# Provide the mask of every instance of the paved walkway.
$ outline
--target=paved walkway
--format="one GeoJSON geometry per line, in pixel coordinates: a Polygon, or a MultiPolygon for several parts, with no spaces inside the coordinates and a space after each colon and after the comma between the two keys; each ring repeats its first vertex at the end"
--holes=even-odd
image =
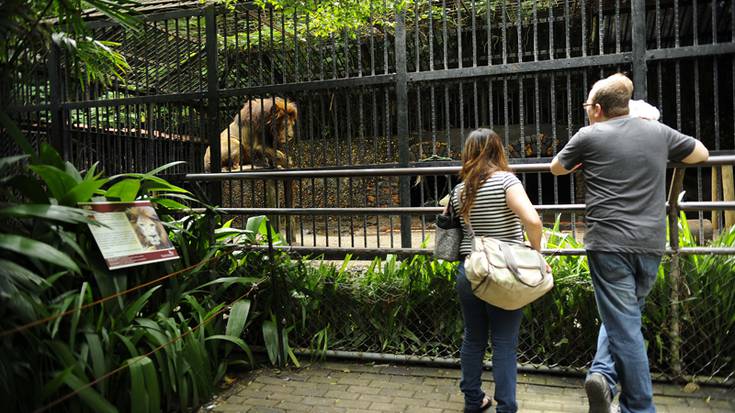
{"type": "MultiPolygon", "coordinates": [[[[463,411],[463,399],[458,387],[459,369],[377,364],[360,364],[352,362],[323,362],[296,370],[282,371],[267,369],[258,370],[241,379],[202,408],[203,412],[260,412],[265,413],[288,412],[401,412],[442,413],[463,411]]],[[[518,388],[519,411],[531,413],[572,412],[587,412],[587,405],[581,379],[548,375],[519,373],[518,388]]],[[[655,400],[659,412],[735,412],[735,392],[723,388],[703,387],[692,393],[685,393],[679,386],[654,384],[655,400]]],[[[491,373],[486,371],[484,387],[487,391],[492,388],[491,373]]]]}

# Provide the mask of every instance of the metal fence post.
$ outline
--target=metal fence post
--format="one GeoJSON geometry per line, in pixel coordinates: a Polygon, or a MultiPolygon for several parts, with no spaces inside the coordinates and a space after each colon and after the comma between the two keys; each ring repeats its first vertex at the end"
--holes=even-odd
{"type": "MultiPolygon", "coordinates": [[[[409,162],[408,119],[407,85],[408,79],[406,61],[406,38],[404,12],[401,10],[396,10],[396,24],[395,47],[396,71],[396,101],[397,133],[399,141],[399,163],[400,167],[407,167],[409,162]]],[[[401,246],[404,248],[411,248],[411,215],[402,214],[400,219],[401,229],[401,246]]],[[[410,207],[410,176],[400,176],[399,181],[400,203],[400,207],[410,207]]]]}
{"type": "MultiPolygon", "coordinates": [[[[205,18],[206,22],[206,38],[207,74],[207,107],[206,134],[210,149],[210,171],[215,173],[221,171],[221,158],[219,138],[219,123],[218,119],[219,107],[219,96],[217,58],[218,51],[217,44],[216,9],[216,5],[211,5],[207,7],[205,18]]],[[[221,205],[222,201],[222,183],[214,182],[210,184],[209,192],[211,197],[209,201],[215,205],[221,205]]]]}
{"type": "Polygon", "coordinates": [[[273,246],[273,238],[270,220],[266,218],[266,231],[268,246],[268,250],[269,264],[271,268],[270,274],[271,280],[271,287],[273,294],[276,322],[277,346],[277,352],[276,363],[278,367],[285,367],[287,356],[285,349],[283,333],[284,331],[284,324],[286,321],[283,312],[283,303],[280,295],[283,290],[280,284],[280,270],[275,260],[275,254],[273,246]]]}
{"type": "Polygon", "coordinates": [[[670,356],[672,373],[675,378],[682,378],[681,351],[680,318],[680,306],[681,300],[680,296],[681,276],[679,246],[678,218],[680,209],[679,206],[679,195],[682,191],[684,174],[684,170],[680,169],[675,169],[673,173],[668,200],[669,204],[668,222],[669,228],[669,241],[672,251],[669,281],[671,290],[670,303],[671,316],[670,319],[670,329],[671,341],[670,356]]]}
{"type": "Polygon", "coordinates": [[[61,105],[62,93],[60,70],[60,50],[57,45],[51,42],[47,64],[49,79],[50,116],[51,120],[49,134],[49,144],[57,150],[63,159],[69,159],[68,154],[65,150],[66,146],[64,141],[63,126],[63,114],[61,105]]]}
{"type": "Polygon", "coordinates": [[[634,94],[635,99],[647,99],[647,70],[646,53],[647,49],[646,26],[646,9],[645,0],[633,0],[631,3],[632,27],[632,66],[633,72],[634,94]]]}

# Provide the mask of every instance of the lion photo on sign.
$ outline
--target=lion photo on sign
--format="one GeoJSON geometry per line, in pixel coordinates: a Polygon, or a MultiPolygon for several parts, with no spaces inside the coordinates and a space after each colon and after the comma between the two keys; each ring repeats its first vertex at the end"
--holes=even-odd
{"type": "Polygon", "coordinates": [[[133,227],[140,243],[144,249],[151,251],[155,250],[168,249],[173,248],[166,231],[156,214],[154,209],[148,205],[144,207],[134,207],[128,208],[125,212],[129,221],[133,227]]]}
{"type": "MultiPolygon", "coordinates": [[[[287,143],[294,139],[294,128],[298,115],[298,109],[295,103],[280,97],[271,98],[255,99],[247,101],[233,119],[229,126],[220,133],[220,149],[221,159],[220,166],[226,170],[234,170],[239,168],[241,164],[252,164],[260,157],[265,157],[271,167],[288,167],[290,161],[284,153],[287,143]]],[[[204,158],[204,165],[205,171],[211,171],[211,161],[210,149],[208,146],[204,158]]]]}

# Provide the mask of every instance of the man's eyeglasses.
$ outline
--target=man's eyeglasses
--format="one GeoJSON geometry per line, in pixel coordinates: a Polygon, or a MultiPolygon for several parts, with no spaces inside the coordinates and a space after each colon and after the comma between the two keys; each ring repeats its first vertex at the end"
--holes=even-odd
{"type": "Polygon", "coordinates": [[[584,103],[583,102],[582,107],[586,109],[588,107],[593,105],[593,103],[584,103]]]}

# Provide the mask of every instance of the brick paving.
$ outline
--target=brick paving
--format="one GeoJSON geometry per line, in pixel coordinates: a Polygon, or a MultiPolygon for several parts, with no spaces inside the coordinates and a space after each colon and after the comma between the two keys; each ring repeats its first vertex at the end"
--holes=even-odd
{"type": "MultiPolygon", "coordinates": [[[[440,413],[463,411],[463,397],[458,388],[459,369],[379,364],[363,364],[352,362],[324,362],[307,366],[300,369],[283,371],[272,369],[257,370],[244,377],[204,406],[200,411],[217,413],[234,412],[280,413],[285,412],[330,412],[353,413],[373,412],[440,413]]],[[[549,375],[519,373],[517,392],[520,412],[536,413],[587,412],[586,397],[582,388],[582,379],[549,375]]],[[[735,412],[735,392],[722,388],[704,386],[691,393],[684,392],[680,386],[654,383],[654,399],[659,412],[667,413],[690,412],[735,412]]],[[[492,393],[492,372],[485,372],[483,386],[486,392],[492,393]]]]}

